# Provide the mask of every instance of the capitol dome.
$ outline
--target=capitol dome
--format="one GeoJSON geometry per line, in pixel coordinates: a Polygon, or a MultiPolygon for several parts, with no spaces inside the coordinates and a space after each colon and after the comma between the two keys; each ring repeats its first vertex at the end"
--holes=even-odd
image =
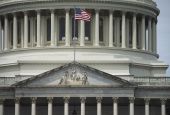
{"type": "Polygon", "coordinates": [[[80,63],[84,63],[85,64],[113,75],[119,75],[123,77],[126,77],[130,75],[135,76],[160,76],[164,75],[167,68],[166,64],[158,60],[157,47],[157,34],[156,30],[157,22],[157,17],[159,13],[159,9],[156,7],[156,3],[151,0],[76,0],[0,0],[0,13],[1,17],[0,24],[0,38],[1,42],[0,47],[0,77],[14,77],[17,75],[36,75],[70,62],[74,61],[74,46],[76,46],[75,60],[80,63]],[[75,36],[76,40],[73,44],[74,28],[74,8],[79,8],[84,9],[91,14],[91,22],[85,22],[76,19],[75,28],[75,36]]]}

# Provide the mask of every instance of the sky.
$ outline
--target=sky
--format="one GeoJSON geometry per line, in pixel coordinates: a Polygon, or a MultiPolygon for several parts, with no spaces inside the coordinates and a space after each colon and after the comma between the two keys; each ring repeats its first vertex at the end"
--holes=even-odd
{"type": "MultiPolygon", "coordinates": [[[[157,6],[160,10],[160,15],[158,16],[157,33],[157,37],[158,53],[160,57],[159,59],[170,65],[170,0],[155,0],[155,1],[157,4],[157,6]]],[[[167,71],[167,76],[170,76],[170,66],[167,71]]]]}

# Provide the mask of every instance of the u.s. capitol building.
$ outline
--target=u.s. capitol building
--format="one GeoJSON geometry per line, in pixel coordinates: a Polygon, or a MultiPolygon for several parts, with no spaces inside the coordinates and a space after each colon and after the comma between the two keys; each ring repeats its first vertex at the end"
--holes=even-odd
{"type": "Polygon", "coordinates": [[[151,0],[0,0],[0,115],[170,115],[170,78],[165,76],[168,65],[158,59],[157,48],[157,18],[159,11],[155,2],[151,0]],[[74,21],[74,8],[85,9],[91,16],[91,21],[78,20],[74,21]]]}

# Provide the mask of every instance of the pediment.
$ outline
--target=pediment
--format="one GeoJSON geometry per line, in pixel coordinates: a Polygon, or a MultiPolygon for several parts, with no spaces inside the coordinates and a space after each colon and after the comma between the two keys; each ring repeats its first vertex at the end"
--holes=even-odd
{"type": "Polygon", "coordinates": [[[123,86],[132,85],[127,81],[112,75],[106,73],[90,67],[79,63],[70,63],[65,65],[43,73],[39,75],[35,76],[23,81],[14,84],[14,86],[19,87],[56,87],[75,86],[86,87],[91,86],[113,86],[117,87],[119,86],[123,86]]]}

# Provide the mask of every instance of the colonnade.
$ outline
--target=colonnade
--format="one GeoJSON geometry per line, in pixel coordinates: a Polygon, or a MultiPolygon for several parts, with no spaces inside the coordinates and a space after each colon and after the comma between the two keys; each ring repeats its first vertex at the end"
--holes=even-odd
{"type": "MultiPolygon", "coordinates": [[[[139,49],[156,53],[156,26],[156,19],[150,16],[145,15],[134,12],[130,12],[121,11],[121,16],[115,16],[116,10],[108,10],[109,14],[106,19],[106,22],[108,22],[108,25],[104,25],[110,31],[104,30],[107,36],[103,36],[104,42],[105,40],[104,46],[111,47],[117,47],[126,48],[139,49]],[[130,15],[130,19],[129,16],[127,16],[130,15]]],[[[45,27],[46,31],[48,27],[42,26],[42,11],[37,9],[36,13],[35,20],[32,20],[32,16],[30,16],[32,11],[24,11],[22,19],[21,25],[18,25],[19,19],[19,14],[23,14],[21,12],[12,13],[12,19],[9,19],[8,14],[1,16],[0,23],[0,40],[2,41],[0,45],[0,50],[7,50],[12,49],[23,48],[34,47],[34,45],[29,45],[29,42],[34,42],[36,47],[42,47],[47,46],[42,42],[44,38],[41,30],[45,27]],[[19,39],[18,30],[20,30],[21,38],[20,43],[18,43],[19,39]],[[12,20],[12,26],[9,26],[9,21],[12,20]],[[17,45],[20,44],[20,46],[17,45]],[[29,22],[30,19],[30,24],[29,22]]],[[[100,12],[102,10],[95,10],[92,14],[91,25],[92,27],[88,28],[91,29],[91,38],[92,46],[100,46],[99,33],[100,17],[102,16],[100,12]]],[[[55,46],[59,46],[59,39],[56,31],[61,31],[55,25],[60,23],[56,19],[58,15],[54,9],[50,9],[50,31],[51,29],[50,36],[50,46],[54,47],[55,46]]],[[[70,20],[75,15],[71,13],[70,9],[65,9],[65,36],[62,36],[65,38],[64,43],[65,46],[71,46],[71,31],[71,27],[70,20]]],[[[78,33],[80,34],[79,41],[79,46],[86,46],[85,37],[85,22],[80,20],[80,28],[78,33]]]]}
{"type": "MultiPolygon", "coordinates": [[[[129,115],[134,115],[135,106],[134,102],[135,104],[135,98],[133,97],[129,97],[129,115]]],[[[118,97],[114,97],[112,98],[113,100],[113,115],[119,115],[118,111],[119,99],[118,97]]],[[[96,97],[97,108],[96,112],[97,110],[97,115],[102,115],[102,99],[104,98],[100,97],[96,97]]],[[[66,97],[62,98],[64,99],[64,115],[69,115],[69,103],[70,97],[66,97]]],[[[48,115],[53,115],[53,97],[49,97],[47,98],[48,102],[48,115]]],[[[37,98],[36,97],[32,97],[31,100],[31,115],[36,115],[36,102],[37,98]]],[[[161,105],[161,115],[166,115],[166,103],[167,99],[166,98],[162,98],[160,99],[161,105]]],[[[80,97],[80,101],[81,105],[80,105],[81,110],[80,110],[81,115],[85,115],[85,111],[86,97],[80,97]]],[[[145,106],[145,115],[150,115],[150,107],[149,102],[150,104],[150,98],[144,98],[145,106]]],[[[15,98],[15,115],[20,115],[20,99],[22,98],[15,98]]],[[[4,113],[3,108],[4,110],[3,101],[4,103],[4,99],[0,99],[0,115],[3,115],[4,113]]]]}

